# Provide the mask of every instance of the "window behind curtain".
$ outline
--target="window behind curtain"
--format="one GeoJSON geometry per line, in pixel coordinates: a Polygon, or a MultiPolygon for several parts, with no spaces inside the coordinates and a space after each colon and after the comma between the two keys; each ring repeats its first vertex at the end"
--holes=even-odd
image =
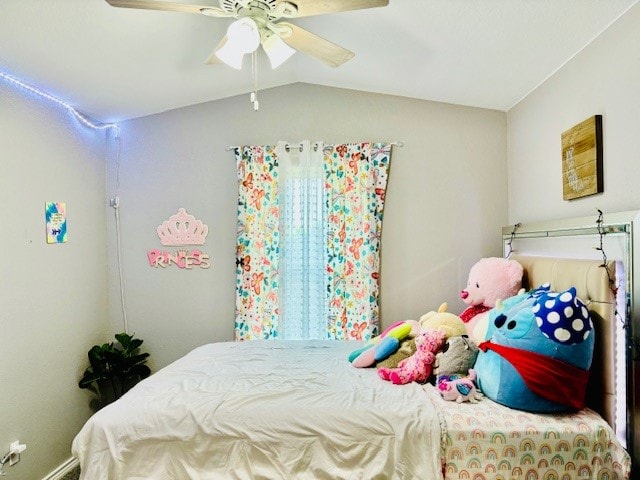
{"type": "Polygon", "coordinates": [[[306,141],[301,143],[300,148],[289,148],[282,142],[278,145],[280,177],[280,231],[281,237],[280,268],[280,314],[279,321],[281,337],[285,339],[326,339],[325,277],[324,273],[326,261],[324,244],[325,232],[325,223],[322,155],[306,141]]]}
{"type": "Polygon", "coordinates": [[[314,175],[312,169],[304,170],[300,178],[288,178],[284,183],[284,205],[281,221],[283,234],[282,239],[281,273],[283,277],[283,286],[281,294],[281,333],[284,339],[326,339],[327,313],[325,306],[325,293],[326,288],[325,273],[326,258],[324,244],[325,234],[323,184],[322,175],[314,175]]]}

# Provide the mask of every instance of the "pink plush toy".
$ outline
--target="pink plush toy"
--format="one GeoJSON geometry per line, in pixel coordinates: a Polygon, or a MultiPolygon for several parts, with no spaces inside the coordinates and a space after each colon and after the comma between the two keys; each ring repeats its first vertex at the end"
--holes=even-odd
{"type": "Polygon", "coordinates": [[[451,378],[444,376],[438,378],[437,385],[439,391],[443,399],[450,401],[455,401],[459,403],[467,401],[471,403],[477,403],[483,396],[476,388],[474,383],[476,379],[476,374],[474,370],[470,368],[468,376],[459,378],[457,375],[452,376],[451,378]]]}
{"type": "Polygon", "coordinates": [[[522,286],[523,268],[518,261],[495,257],[488,257],[480,260],[472,267],[469,273],[467,287],[460,292],[463,302],[469,306],[460,314],[460,318],[465,322],[468,336],[477,344],[482,342],[487,331],[488,311],[495,306],[497,300],[509,298],[517,294],[522,286]]]}
{"type": "Polygon", "coordinates": [[[416,338],[416,352],[411,356],[401,361],[396,368],[387,368],[383,367],[378,369],[378,374],[382,379],[390,381],[395,384],[406,384],[412,382],[425,383],[432,373],[432,367],[435,355],[443,344],[446,336],[444,331],[436,329],[430,329],[422,332],[416,338]]]}

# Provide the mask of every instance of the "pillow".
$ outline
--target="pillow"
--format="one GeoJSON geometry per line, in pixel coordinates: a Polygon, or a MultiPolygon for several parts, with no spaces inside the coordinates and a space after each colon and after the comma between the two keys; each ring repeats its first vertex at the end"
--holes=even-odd
{"type": "Polygon", "coordinates": [[[593,354],[594,340],[594,330],[588,309],[578,297],[574,287],[562,292],[554,292],[545,284],[530,292],[517,295],[497,304],[489,313],[489,323],[485,341],[479,345],[480,350],[474,367],[479,387],[484,395],[497,402],[512,408],[535,412],[557,412],[578,410],[584,407],[588,376],[593,354]]]}

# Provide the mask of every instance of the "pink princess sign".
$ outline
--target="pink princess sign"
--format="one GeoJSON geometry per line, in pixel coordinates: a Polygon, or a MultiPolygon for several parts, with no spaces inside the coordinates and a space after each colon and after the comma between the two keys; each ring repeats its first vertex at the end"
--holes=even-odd
{"type": "MultiPolygon", "coordinates": [[[[179,208],[177,213],[157,227],[156,231],[163,246],[183,246],[192,245],[199,246],[204,245],[208,230],[208,226],[188,213],[184,208],[179,208]]],[[[163,268],[174,265],[181,269],[191,269],[195,267],[204,268],[210,268],[209,256],[198,249],[180,249],[173,253],[155,248],[147,252],[147,256],[150,266],[163,268]]]]}

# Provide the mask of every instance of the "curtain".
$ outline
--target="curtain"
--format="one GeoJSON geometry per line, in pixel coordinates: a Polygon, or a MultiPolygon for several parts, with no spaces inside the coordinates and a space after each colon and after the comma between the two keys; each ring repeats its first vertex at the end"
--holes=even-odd
{"type": "Polygon", "coordinates": [[[367,340],[378,333],[380,241],[384,203],[391,149],[389,144],[358,143],[329,146],[305,141],[290,148],[282,141],[277,147],[261,146],[236,148],[238,180],[238,222],[236,306],[235,336],[237,340],[264,338],[367,340]]]}
{"type": "Polygon", "coordinates": [[[273,147],[245,147],[235,149],[238,181],[238,207],[236,261],[237,280],[236,285],[236,305],[235,338],[239,340],[262,338],[276,338],[278,334],[279,278],[278,272],[279,260],[279,241],[278,168],[277,158],[273,147]]]}
{"type": "Polygon", "coordinates": [[[382,228],[383,211],[390,159],[391,146],[387,144],[358,143],[337,145],[325,149],[324,162],[326,184],[327,220],[328,233],[326,239],[326,246],[328,254],[327,273],[327,300],[329,308],[328,338],[344,340],[367,340],[378,334],[379,310],[380,239],[382,228]]]}

